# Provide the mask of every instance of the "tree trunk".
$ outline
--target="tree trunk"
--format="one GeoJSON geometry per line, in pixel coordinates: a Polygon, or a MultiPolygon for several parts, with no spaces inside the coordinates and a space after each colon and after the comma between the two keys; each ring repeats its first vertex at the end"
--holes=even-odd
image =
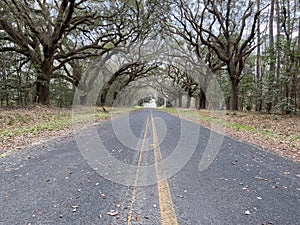
{"type": "MultiPolygon", "coordinates": [[[[282,58],[281,60],[282,55],[281,38],[281,21],[280,4],[279,0],[277,0],[276,3],[276,28],[277,32],[276,39],[276,50],[277,48],[276,57],[277,61],[276,72],[276,78],[279,83],[280,78],[281,68],[281,64],[282,58]]],[[[278,99],[281,94],[282,96],[282,89],[280,83],[277,87],[279,93],[276,96],[276,102],[278,102],[278,99]]]]}
{"type": "Polygon", "coordinates": [[[87,105],[87,95],[83,95],[81,96],[80,97],[80,105],[87,105]]]}
{"type": "Polygon", "coordinates": [[[231,110],[234,111],[238,111],[238,96],[239,92],[238,91],[239,79],[231,79],[231,110]]]}
{"type": "Polygon", "coordinates": [[[179,106],[178,104],[179,108],[182,108],[182,104],[183,106],[182,101],[182,93],[179,92],[178,96],[179,106]]]}
{"type": "Polygon", "coordinates": [[[201,89],[200,88],[199,101],[199,105],[198,109],[205,109],[206,107],[206,96],[205,92],[201,89]]]}
{"type": "Polygon", "coordinates": [[[44,74],[40,74],[42,75],[38,75],[36,83],[36,89],[35,102],[43,105],[47,105],[49,104],[50,86],[50,80],[49,78],[47,79],[44,74]]]}
{"type": "MultiPolygon", "coordinates": [[[[299,108],[300,106],[299,101],[300,103],[300,91],[299,84],[300,78],[297,78],[296,76],[296,83],[295,81],[296,87],[296,95],[295,104],[296,108],[299,108]]],[[[300,18],[299,16],[298,29],[298,49],[300,49],[300,18]]],[[[296,74],[300,74],[300,62],[299,59],[296,63],[296,74]]]]}
{"type": "Polygon", "coordinates": [[[269,112],[272,110],[274,93],[274,87],[276,64],[275,66],[276,60],[275,55],[274,36],[273,27],[275,3],[274,0],[272,0],[271,3],[270,15],[269,22],[270,20],[269,29],[269,33],[270,59],[269,82],[268,80],[268,91],[266,107],[267,112],[269,112]]]}
{"type": "Polygon", "coordinates": [[[115,76],[112,77],[114,78],[112,78],[107,82],[104,84],[100,92],[100,99],[99,106],[104,107],[105,105],[108,94],[109,91],[113,83],[115,76]]]}
{"type": "MultiPolygon", "coordinates": [[[[261,62],[261,47],[259,44],[257,48],[256,67],[256,82],[257,88],[256,99],[255,110],[256,112],[260,112],[262,109],[262,85],[261,62]]],[[[260,16],[257,21],[257,43],[260,43],[261,36],[260,25],[261,27],[260,20],[260,16]]],[[[260,8],[261,1],[257,0],[257,6],[259,10],[260,8]]]]}
{"type": "Polygon", "coordinates": [[[53,71],[53,56],[49,55],[51,54],[44,54],[49,56],[42,62],[40,69],[42,70],[38,71],[37,70],[38,74],[36,82],[36,89],[35,102],[43,105],[47,105],[49,104],[50,90],[50,82],[53,71]]]}
{"type": "Polygon", "coordinates": [[[189,95],[187,95],[187,101],[186,108],[190,108],[191,104],[191,96],[189,95]]]}

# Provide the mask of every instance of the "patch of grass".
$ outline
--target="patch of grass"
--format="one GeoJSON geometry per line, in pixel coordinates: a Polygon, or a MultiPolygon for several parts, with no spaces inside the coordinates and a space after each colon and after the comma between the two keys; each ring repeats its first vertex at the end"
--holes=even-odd
{"type": "Polygon", "coordinates": [[[265,134],[271,134],[272,132],[273,131],[266,129],[264,129],[259,131],[262,133],[265,134]]]}
{"type": "Polygon", "coordinates": [[[7,125],[9,126],[13,126],[15,123],[15,118],[11,116],[8,116],[8,120],[7,125]]]}
{"type": "Polygon", "coordinates": [[[253,126],[242,124],[236,123],[232,123],[228,122],[225,124],[229,124],[227,125],[234,128],[237,128],[239,130],[243,130],[252,131],[256,130],[253,126]]]}
{"type": "Polygon", "coordinates": [[[159,108],[159,109],[172,113],[178,113],[178,110],[176,108],[170,107],[163,107],[159,108]]]}
{"type": "Polygon", "coordinates": [[[269,137],[275,139],[273,138],[277,139],[281,139],[284,138],[285,135],[283,135],[280,133],[278,133],[274,131],[268,129],[264,129],[260,130],[262,129],[257,129],[258,132],[264,136],[269,137]]]}
{"type": "Polygon", "coordinates": [[[70,127],[71,123],[71,114],[69,113],[57,113],[59,114],[51,113],[47,114],[47,113],[43,114],[40,119],[35,119],[39,121],[35,121],[28,115],[21,115],[21,114],[17,112],[15,118],[14,117],[10,117],[9,121],[14,121],[10,123],[12,127],[3,127],[5,128],[0,131],[0,136],[9,137],[20,135],[24,133],[31,133],[35,134],[40,132],[44,130],[50,130],[48,131],[59,130],[64,129],[70,127]],[[32,124],[29,123],[31,122],[32,124]]]}
{"type": "Polygon", "coordinates": [[[27,123],[27,120],[26,115],[21,115],[18,111],[16,114],[16,119],[21,123],[27,123]]]}
{"type": "MultiPolygon", "coordinates": [[[[207,122],[214,122],[226,126],[224,127],[232,128],[236,129],[240,131],[247,130],[245,131],[259,132],[265,135],[271,136],[274,137],[275,133],[270,130],[266,130],[268,129],[261,130],[251,125],[234,122],[230,122],[225,120],[221,120],[220,118],[215,118],[207,111],[198,110],[197,113],[198,114],[197,118],[190,113],[189,114],[190,110],[184,109],[165,108],[164,110],[165,110],[171,113],[177,112],[179,111],[184,115],[190,118],[192,117],[194,119],[198,119],[207,122]]],[[[231,112],[233,113],[226,112],[226,115],[232,117],[246,117],[246,115],[239,114],[236,112],[231,112]]]]}
{"type": "Polygon", "coordinates": [[[291,135],[289,138],[290,141],[292,142],[296,141],[300,139],[300,137],[295,135],[291,135]]]}
{"type": "Polygon", "coordinates": [[[9,130],[3,130],[1,131],[0,132],[0,136],[4,136],[9,137],[7,136],[12,136],[12,132],[9,130]]]}
{"type": "Polygon", "coordinates": [[[224,111],[220,112],[221,117],[212,115],[214,114],[218,115],[219,111],[213,112],[212,113],[208,110],[198,110],[197,112],[198,116],[194,116],[193,111],[195,110],[179,109],[174,109],[170,108],[165,110],[171,113],[177,114],[177,111],[183,117],[194,120],[196,122],[198,122],[204,126],[210,128],[212,122],[217,123],[225,127],[229,134],[238,138],[242,138],[256,144],[268,149],[273,150],[281,154],[300,161],[300,152],[298,147],[300,142],[299,130],[300,118],[299,116],[272,115],[266,114],[261,114],[253,112],[236,112],[224,111]]]}
{"type": "Polygon", "coordinates": [[[95,113],[94,116],[96,118],[107,118],[111,117],[111,113],[99,112],[100,113],[95,113]]]}
{"type": "Polygon", "coordinates": [[[133,106],[130,110],[132,111],[137,110],[142,108],[144,107],[138,106],[133,106]]]}

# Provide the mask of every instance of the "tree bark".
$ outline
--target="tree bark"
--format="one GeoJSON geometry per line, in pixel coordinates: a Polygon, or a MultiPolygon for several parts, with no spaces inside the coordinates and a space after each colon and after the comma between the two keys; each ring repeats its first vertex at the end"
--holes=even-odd
{"type": "Polygon", "coordinates": [[[191,96],[189,95],[187,95],[187,101],[186,108],[190,108],[191,104],[191,96]]]}
{"type": "Polygon", "coordinates": [[[205,109],[206,107],[206,96],[205,92],[201,89],[200,88],[199,101],[199,105],[198,109],[205,109]]]}
{"type": "Polygon", "coordinates": [[[182,101],[182,93],[179,92],[178,95],[178,99],[179,103],[178,104],[179,108],[182,108],[182,104],[183,106],[182,101]]]}
{"type": "Polygon", "coordinates": [[[38,71],[38,74],[36,82],[36,89],[35,102],[43,105],[47,105],[51,102],[49,101],[50,93],[50,81],[53,74],[53,60],[54,62],[53,54],[50,54],[49,52],[48,56],[43,62],[40,67],[40,71],[38,71]]]}
{"type": "Polygon", "coordinates": [[[276,27],[277,33],[276,38],[277,46],[277,57],[276,55],[277,61],[277,66],[276,77],[278,81],[280,79],[281,61],[282,50],[281,45],[281,21],[280,4],[279,0],[277,0],[276,3],[276,27]]]}
{"type": "Polygon", "coordinates": [[[272,110],[274,93],[273,88],[274,90],[275,72],[275,66],[276,60],[275,55],[274,36],[273,27],[275,3],[274,0],[272,0],[271,3],[270,16],[269,21],[270,19],[269,30],[269,42],[270,50],[269,48],[270,54],[270,68],[269,73],[268,90],[268,94],[267,98],[266,107],[267,112],[269,112],[272,110]]]}
{"type": "Polygon", "coordinates": [[[83,95],[81,96],[80,97],[80,105],[87,105],[87,95],[83,95]]]}
{"type": "MultiPolygon", "coordinates": [[[[260,45],[257,46],[256,65],[256,78],[257,92],[256,99],[255,110],[256,112],[260,112],[262,109],[262,85],[261,62],[261,49],[260,45]]],[[[261,26],[260,21],[260,17],[258,17],[257,22],[257,43],[260,43],[261,36],[260,27],[261,26]]],[[[259,11],[261,2],[260,0],[257,0],[257,5],[259,11]]]]}
{"type": "Polygon", "coordinates": [[[39,75],[38,76],[36,82],[36,87],[35,102],[39,104],[46,105],[50,104],[49,103],[50,85],[50,79],[45,77],[45,75],[43,74],[39,75]]]}
{"type": "Polygon", "coordinates": [[[237,79],[231,79],[231,110],[234,111],[238,111],[238,96],[239,92],[238,90],[239,80],[237,79]]]}

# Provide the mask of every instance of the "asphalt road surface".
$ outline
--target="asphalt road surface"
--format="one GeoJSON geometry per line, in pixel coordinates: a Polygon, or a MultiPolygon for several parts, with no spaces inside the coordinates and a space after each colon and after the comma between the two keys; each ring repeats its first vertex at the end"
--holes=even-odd
{"type": "Polygon", "coordinates": [[[124,224],[161,224],[165,225],[188,224],[192,225],[227,224],[248,224],[259,225],[263,224],[294,225],[300,224],[300,200],[299,163],[286,159],[247,143],[225,136],[217,155],[207,169],[199,170],[199,163],[206,153],[211,134],[210,130],[162,111],[154,109],[143,109],[118,117],[113,124],[110,120],[98,124],[95,129],[98,139],[94,137],[92,131],[84,132],[78,135],[53,139],[47,142],[12,152],[0,158],[0,205],[0,225],[69,224],[105,225],[124,224]]]}

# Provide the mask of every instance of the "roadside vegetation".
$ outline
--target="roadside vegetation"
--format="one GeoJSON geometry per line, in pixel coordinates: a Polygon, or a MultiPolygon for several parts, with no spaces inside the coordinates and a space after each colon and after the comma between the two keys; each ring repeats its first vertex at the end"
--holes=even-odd
{"type": "MultiPolygon", "coordinates": [[[[31,143],[47,140],[53,137],[66,136],[72,132],[72,109],[51,108],[42,106],[38,106],[30,108],[4,109],[0,109],[0,153],[9,150],[23,147],[31,143]]],[[[119,114],[128,110],[125,108],[107,108],[107,112],[104,112],[102,108],[97,108],[93,116],[96,122],[111,118],[112,115],[119,114]]],[[[82,118],[82,122],[85,122],[84,118],[82,118]]]]}
{"type": "Polygon", "coordinates": [[[222,125],[225,129],[227,135],[249,142],[262,147],[268,150],[273,151],[279,154],[300,162],[300,117],[295,115],[271,114],[264,114],[252,112],[227,112],[225,116],[226,120],[221,120],[213,116],[209,110],[197,110],[197,113],[189,109],[173,108],[165,108],[165,110],[173,114],[179,114],[186,118],[197,122],[206,127],[210,128],[212,123],[217,123],[222,125]]]}
{"type": "MultiPolygon", "coordinates": [[[[227,112],[224,120],[214,117],[209,110],[197,110],[195,114],[194,110],[179,108],[160,108],[168,112],[176,115],[180,114],[181,116],[199,123],[205,127],[210,128],[212,123],[217,123],[222,125],[225,129],[227,135],[252,143],[279,154],[300,162],[300,117],[293,115],[271,114],[264,114],[252,112],[227,112]]],[[[51,108],[47,107],[38,106],[30,108],[6,109],[0,109],[0,154],[6,151],[21,148],[33,143],[47,140],[53,137],[67,136],[72,133],[72,109],[51,108]]],[[[111,118],[111,116],[120,114],[129,111],[129,108],[106,108],[107,112],[104,112],[100,106],[92,116],[98,122],[111,118]]],[[[84,123],[86,118],[84,115],[81,122],[84,123]]],[[[132,108],[134,110],[139,108],[132,108]]]]}

